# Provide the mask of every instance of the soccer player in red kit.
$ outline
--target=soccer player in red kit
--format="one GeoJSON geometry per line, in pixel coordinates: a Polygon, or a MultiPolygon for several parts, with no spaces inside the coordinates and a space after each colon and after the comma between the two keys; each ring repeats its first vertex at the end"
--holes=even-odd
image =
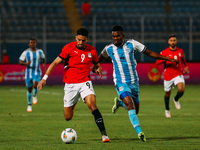
{"type": "Polygon", "coordinates": [[[85,28],[81,28],[77,30],[76,41],[68,44],[63,47],[62,51],[58,57],[53,61],[47,70],[44,76],[38,85],[38,89],[42,90],[42,86],[44,86],[48,77],[58,64],[65,60],[63,82],[65,82],[65,86],[64,89],[65,93],[64,98],[64,114],[66,121],[71,120],[73,116],[76,104],[80,101],[80,96],[87,105],[94,117],[97,125],[102,135],[102,141],[105,142],[110,142],[110,141],[107,135],[102,116],[96,105],[96,98],[95,94],[90,77],[91,65],[93,63],[97,69],[96,73],[102,76],[102,69],[99,63],[98,55],[95,48],[93,46],[86,44],[88,40],[88,32],[85,28]]]}
{"type": "Polygon", "coordinates": [[[164,50],[160,53],[161,55],[169,57],[175,59],[179,60],[179,63],[167,61],[159,60],[156,61],[156,65],[164,63],[165,70],[164,71],[164,84],[165,98],[164,96],[165,104],[165,115],[168,119],[169,118],[171,117],[169,105],[169,101],[172,87],[173,87],[173,85],[177,86],[178,91],[177,92],[176,96],[173,99],[176,109],[180,109],[181,108],[180,104],[178,100],[183,96],[185,89],[185,83],[184,79],[183,74],[188,72],[188,67],[185,59],[183,54],[183,50],[181,48],[177,47],[176,48],[177,40],[176,35],[172,34],[174,35],[170,35],[168,41],[169,47],[164,50]],[[185,67],[182,71],[182,63],[185,67]]]}

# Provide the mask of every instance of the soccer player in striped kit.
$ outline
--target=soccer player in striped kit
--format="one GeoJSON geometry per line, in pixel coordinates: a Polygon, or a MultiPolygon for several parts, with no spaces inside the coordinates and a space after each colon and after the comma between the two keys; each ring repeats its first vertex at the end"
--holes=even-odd
{"type": "Polygon", "coordinates": [[[26,85],[27,89],[27,99],[28,103],[27,112],[32,112],[32,101],[31,103],[32,95],[32,90],[33,92],[33,104],[36,105],[37,103],[37,98],[36,96],[38,91],[37,88],[38,82],[40,81],[42,72],[41,73],[40,64],[41,62],[43,65],[43,70],[45,73],[46,69],[45,60],[45,56],[42,49],[39,49],[35,46],[37,46],[37,40],[32,38],[32,39],[29,40],[29,48],[24,51],[23,52],[19,58],[19,64],[24,65],[26,65],[25,80],[26,85]]]}
{"type": "MultiPolygon", "coordinates": [[[[110,44],[106,46],[105,47],[99,56],[99,60],[100,62],[104,59],[110,58],[112,60],[113,66],[113,78],[117,93],[118,93],[119,97],[114,99],[114,105],[111,112],[115,113],[117,109],[121,106],[128,110],[128,115],[130,120],[138,135],[139,139],[145,142],[146,140],[145,136],[141,129],[139,121],[137,115],[139,111],[139,101],[140,103],[139,96],[140,95],[139,88],[139,81],[136,69],[136,61],[134,57],[135,52],[139,51],[137,52],[143,53],[153,58],[166,60],[174,62],[174,61],[177,62],[177,60],[171,59],[149,50],[142,44],[132,39],[126,40],[124,38],[123,28],[120,26],[114,26],[112,29],[112,35],[113,43],[110,44]]],[[[93,68],[93,71],[95,71],[95,68],[93,68]]]]}
{"type": "Polygon", "coordinates": [[[164,88],[165,94],[164,98],[165,106],[165,115],[167,118],[171,118],[171,115],[169,105],[169,101],[171,93],[171,90],[174,85],[176,86],[178,90],[176,95],[173,99],[176,109],[178,109],[178,111],[181,107],[180,104],[178,100],[183,96],[185,89],[185,81],[183,75],[184,74],[188,72],[188,67],[185,59],[183,54],[183,50],[175,45],[177,45],[177,40],[176,35],[172,34],[171,34],[168,39],[168,41],[169,47],[164,50],[160,53],[161,55],[169,57],[175,59],[179,60],[179,63],[177,64],[173,62],[165,61],[161,60],[157,60],[156,63],[157,65],[162,64],[164,64],[164,69],[165,67],[164,74],[164,88]],[[184,69],[182,69],[182,64],[184,65],[184,69]]]}

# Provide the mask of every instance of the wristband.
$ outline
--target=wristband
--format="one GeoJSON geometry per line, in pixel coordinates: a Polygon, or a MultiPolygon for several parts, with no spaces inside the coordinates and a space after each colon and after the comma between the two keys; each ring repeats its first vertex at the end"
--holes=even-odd
{"type": "Polygon", "coordinates": [[[42,79],[47,80],[48,76],[48,75],[45,74],[42,79]]]}

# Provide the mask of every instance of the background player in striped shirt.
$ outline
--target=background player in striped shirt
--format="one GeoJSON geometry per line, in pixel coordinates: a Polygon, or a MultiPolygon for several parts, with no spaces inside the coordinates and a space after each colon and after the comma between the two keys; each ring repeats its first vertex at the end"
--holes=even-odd
{"type": "Polygon", "coordinates": [[[28,103],[27,112],[32,112],[32,105],[31,107],[32,101],[31,103],[32,95],[32,89],[33,91],[33,104],[37,104],[37,98],[36,96],[38,91],[37,88],[38,82],[40,81],[42,72],[41,73],[40,64],[41,62],[43,65],[43,70],[45,73],[46,69],[45,60],[45,56],[42,49],[40,49],[36,48],[37,44],[37,40],[35,39],[30,39],[29,42],[29,48],[24,51],[19,58],[19,64],[24,65],[26,65],[25,80],[26,85],[27,89],[27,99],[28,103]]]}
{"type": "Polygon", "coordinates": [[[58,57],[53,61],[47,70],[43,78],[38,85],[38,89],[42,90],[42,86],[44,86],[48,77],[58,64],[65,60],[63,82],[65,82],[65,86],[64,91],[65,91],[64,100],[64,114],[66,121],[70,121],[73,117],[76,104],[80,101],[80,97],[85,102],[93,115],[96,123],[102,135],[102,141],[105,142],[110,142],[110,141],[107,135],[102,116],[96,105],[96,98],[94,90],[92,84],[91,80],[90,75],[91,68],[90,67],[92,63],[97,69],[96,73],[102,76],[102,69],[99,63],[98,55],[95,48],[87,43],[88,39],[88,32],[85,28],[81,28],[77,30],[76,41],[68,44],[63,47],[62,51],[58,57]]]}
{"type": "MultiPolygon", "coordinates": [[[[117,109],[121,106],[128,110],[128,115],[130,120],[138,135],[138,138],[143,141],[147,141],[140,127],[139,121],[137,115],[139,111],[139,101],[140,103],[139,96],[140,94],[139,89],[139,81],[136,69],[136,61],[134,57],[135,52],[139,51],[137,52],[143,53],[151,57],[158,59],[162,59],[172,61],[178,61],[160,55],[154,52],[149,50],[142,44],[132,39],[126,40],[124,38],[123,28],[120,26],[114,26],[112,29],[112,35],[113,43],[110,44],[105,47],[101,53],[99,57],[99,59],[100,63],[103,59],[110,57],[112,61],[113,65],[113,77],[114,83],[116,87],[116,90],[120,98],[115,98],[114,101],[114,105],[111,112],[115,113],[117,109]]],[[[95,68],[92,69],[95,71],[95,68]]]]}
{"type": "Polygon", "coordinates": [[[183,54],[183,50],[181,48],[177,47],[176,48],[177,42],[177,40],[176,35],[172,34],[171,36],[170,34],[168,41],[169,47],[164,50],[160,53],[161,55],[169,57],[175,59],[179,60],[179,63],[172,62],[160,60],[157,60],[156,62],[157,66],[159,64],[163,64],[164,62],[164,69],[165,67],[164,74],[164,87],[165,95],[164,99],[165,103],[165,116],[168,118],[172,117],[171,116],[169,105],[169,101],[171,93],[171,90],[174,84],[176,86],[178,90],[176,95],[173,99],[174,103],[176,108],[179,109],[181,108],[180,104],[178,100],[181,98],[184,93],[185,89],[185,83],[183,75],[183,73],[187,73],[188,71],[188,67],[185,59],[183,54]],[[182,70],[182,63],[184,66],[184,70],[182,70]]]}

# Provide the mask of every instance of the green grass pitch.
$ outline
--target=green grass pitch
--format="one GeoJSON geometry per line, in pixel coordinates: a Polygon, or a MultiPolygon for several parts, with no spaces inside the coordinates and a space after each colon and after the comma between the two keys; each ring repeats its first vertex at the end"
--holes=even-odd
{"type": "MultiPolygon", "coordinates": [[[[107,133],[111,141],[110,143],[102,143],[100,133],[95,123],[92,115],[86,105],[81,101],[76,105],[74,117],[71,121],[65,121],[63,113],[63,86],[46,86],[38,94],[38,104],[33,106],[33,112],[30,113],[26,112],[27,103],[26,100],[26,90],[25,86],[0,86],[0,149],[3,150],[59,150],[63,149],[92,150],[128,150],[132,149],[141,150],[200,150],[200,85],[186,85],[186,92],[180,100],[181,106],[181,110],[176,110],[171,97],[170,104],[172,118],[165,118],[164,113],[164,96],[163,85],[140,85],[140,111],[138,117],[139,118],[141,127],[147,138],[147,142],[141,142],[138,138],[129,120],[127,111],[121,108],[114,114],[111,113],[111,109],[113,104],[113,98],[117,96],[117,94],[113,85],[107,86],[94,86],[97,98],[97,106],[102,114],[107,131],[107,133]],[[73,144],[65,144],[62,142],[60,137],[62,130],[70,127],[76,130],[78,136],[77,141],[73,144]]],[[[176,87],[172,92],[173,97],[176,93],[176,87]]]]}

